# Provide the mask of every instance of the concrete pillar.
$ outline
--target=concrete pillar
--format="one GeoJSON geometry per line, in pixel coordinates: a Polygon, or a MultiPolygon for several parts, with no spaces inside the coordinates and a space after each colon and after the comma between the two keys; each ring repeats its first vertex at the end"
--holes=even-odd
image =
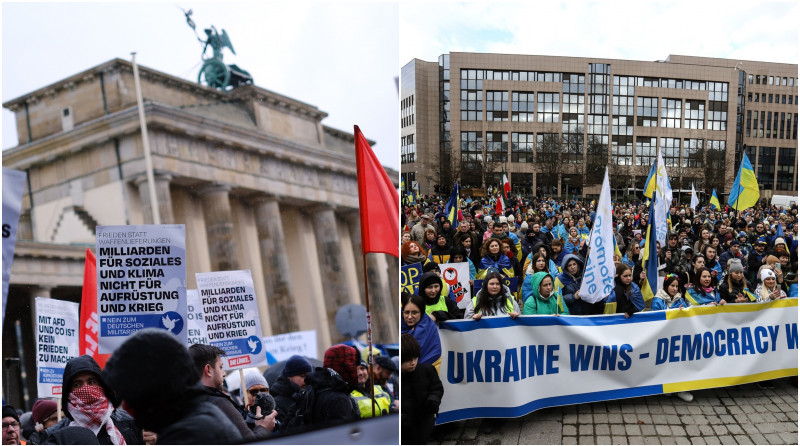
{"type": "Polygon", "coordinates": [[[19,241],[23,240],[28,241],[32,241],[33,239],[32,221],[30,209],[26,209],[28,210],[23,210],[20,214],[17,229],[16,240],[19,241]]]}
{"type": "Polygon", "coordinates": [[[207,239],[212,271],[221,271],[238,270],[240,263],[240,254],[237,247],[234,235],[234,227],[229,196],[230,186],[215,184],[200,188],[199,194],[203,203],[203,213],[206,226],[207,239]]]}
{"type": "Polygon", "coordinates": [[[321,206],[308,209],[308,213],[311,214],[317,248],[317,253],[324,294],[325,308],[332,343],[337,343],[346,340],[339,332],[335,323],[336,313],[341,306],[349,303],[347,279],[344,275],[344,264],[343,251],[338,233],[336,217],[332,206],[321,206]]]}
{"type": "Polygon", "coordinates": [[[392,310],[393,320],[398,321],[400,316],[400,280],[399,276],[400,266],[399,258],[387,254],[386,258],[388,266],[388,277],[391,300],[391,305],[390,309],[392,310]]]}
{"type": "Polygon", "coordinates": [[[358,277],[360,302],[365,305],[365,298],[364,279],[363,274],[364,270],[360,226],[360,218],[352,218],[358,216],[350,214],[350,221],[348,225],[356,268],[356,276],[358,277]]]}
{"type": "Polygon", "coordinates": [[[295,298],[289,294],[289,285],[291,280],[289,264],[279,205],[276,197],[260,197],[253,201],[262,267],[266,287],[270,321],[274,334],[299,331],[299,324],[295,298]]]}
{"type": "MultiPolygon", "coordinates": [[[[156,196],[158,203],[161,224],[171,224],[175,223],[170,190],[170,182],[173,177],[171,175],[157,172],[154,176],[156,188],[156,196]]],[[[142,206],[143,220],[145,224],[152,224],[154,223],[152,210],[150,200],[149,188],[146,175],[139,175],[134,181],[138,188],[142,206]]]]}

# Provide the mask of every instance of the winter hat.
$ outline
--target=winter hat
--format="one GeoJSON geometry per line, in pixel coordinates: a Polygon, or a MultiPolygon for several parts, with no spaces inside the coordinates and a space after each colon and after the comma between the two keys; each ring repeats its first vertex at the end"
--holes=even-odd
{"type": "Polygon", "coordinates": [[[282,374],[285,377],[290,377],[300,375],[304,373],[311,373],[313,370],[313,368],[308,360],[304,357],[300,355],[292,355],[286,362],[282,374]]]}
{"type": "Polygon", "coordinates": [[[429,261],[423,265],[423,273],[435,271],[439,270],[439,266],[437,262],[429,261]]]}
{"type": "Polygon", "coordinates": [[[435,273],[431,272],[425,272],[421,277],[419,284],[420,295],[422,295],[427,287],[433,284],[441,284],[441,280],[435,273]]]}
{"type": "Polygon", "coordinates": [[[499,222],[500,224],[509,222],[506,216],[502,216],[500,217],[499,218],[499,222]]]}
{"type": "Polygon", "coordinates": [[[737,238],[747,237],[747,235],[744,231],[740,231],[737,236],[737,238]]]}
{"type": "Polygon", "coordinates": [[[360,361],[360,356],[356,348],[343,344],[338,344],[328,348],[324,354],[323,367],[332,369],[338,373],[347,383],[357,385],[357,366],[360,361]]]}
{"type": "Polygon", "coordinates": [[[520,229],[525,230],[529,229],[528,228],[528,223],[524,221],[523,221],[521,225],[520,224],[520,229]]]}
{"type": "Polygon", "coordinates": [[[4,418],[8,417],[12,417],[17,420],[18,423],[19,421],[19,416],[15,409],[10,405],[3,405],[2,410],[2,417],[4,418]]]}
{"type": "Polygon", "coordinates": [[[488,216],[488,215],[484,217],[483,221],[486,223],[490,222],[492,220],[491,216],[488,216]]]}
{"type": "Polygon", "coordinates": [[[740,245],[740,242],[736,239],[732,239],[730,242],[730,246],[736,245],[740,245]]]}
{"type": "Polygon", "coordinates": [[[730,259],[728,262],[728,268],[730,272],[744,272],[744,269],[740,259],[730,259]]]}
{"type": "Polygon", "coordinates": [[[784,244],[785,246],[785,239],[781,237],[777,237],[774,242],[773,245],[776,246],[780,244],[784,244]]]}
{"type": "Polygon", "coordinates": [[[373,358],[375,364],[385,369],[395,372],[397,371],[397,367],[391,359],[385,356],[379,356],[373,358]]]}
{"type": "Polygon", "coordinates": [[[249,370],[244,374],[245,380],[245,384],[244,389],[247,390],[254,386],[259,385],[263,386],[269,389],[269,385],[263,375],[254,370],[249,370]]]}
{"type": "Polygon", "coordinates": [[[760,275],[760,279],[762,282],[767,278],[771,278],[775,279],[776,277],[775,273],[770,269],[769,268],[765,268],[761,270],[760,275]]]}
{"type": "Polygon", "coordinates": [[[32,409],[32,418],[35,423],[41,423],[45,420],[51,415],[56,412],[57,408],[56,402],[52,400],[46,400],[42,399],[35,402],[32,409]]]}

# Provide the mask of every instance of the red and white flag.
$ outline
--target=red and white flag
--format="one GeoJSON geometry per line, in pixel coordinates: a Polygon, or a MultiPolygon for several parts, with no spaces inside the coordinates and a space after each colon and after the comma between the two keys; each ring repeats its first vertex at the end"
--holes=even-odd
{"type": "Polygon", "coordinates": [[[507,175],[503,170],[503,180],[502,178],[503,184],[503,195],[506,199],[507,198],[509,193],[510,193],[511,189],[510,183],[508,179],[507,175]]]}
{"type": "Polygon", "coordinates": [[[505,204],[502,195],[498,194],[498,198],[496,204],[496,213],[499,215],[504,215],[505,209],[505,204]]]}
{"type": "Polygon", "coordinates": [[[99,322],[97,312],[97,281],[96,260],[95,256],[91,250],[87,248],[86,253],[85,267],[80,310],[80,318],[79,351],[81,355],[89,355],[93,357],[102,369],[111,354],[98,354],[98,338],[99,322]]]}

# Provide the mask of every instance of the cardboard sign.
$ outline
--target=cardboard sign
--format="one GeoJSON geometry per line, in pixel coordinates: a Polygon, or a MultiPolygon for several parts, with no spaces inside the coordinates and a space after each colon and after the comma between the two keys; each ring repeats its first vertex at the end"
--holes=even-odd
{"type": "Polygon", "coordinates": [[[79,304],[71,302],[39,297],[35,297],[36,323],[37,369],[38,383],[37,388],[39,397],[61,397],[63,376],[66,364],[70,359],[79,356],[79,304]]]}
{"type": "Polygon", "coordinates": [[[196,273],[197,282],[209,344],[219,347],[226,352],[224,369],[238,369],[268,364],[262,338],[262,333],[254,286],[250,270],[196,273]]]}
{"type": "Polygon", "coordinates": [[[401,267],[401,291],[412,294],[417,294],[418,292],[419,283],[422,273],[422,263],[414,263],[416,264],[406,265],[401,267]]]}
{"type": "Polygon", "coordinates": [[[183,344],[187,343],[187,328],[185,248],[185,225],[142,225],[138,226],[97,226],[97,267],[99,334],[99,353],[111,353],[131,335],[144,328],[159,328],[167,330],[178,337],[183,344]]]}
{"type": "Polygon", "coordinates": [[[18,222],[21,209],[21,202],[27,176],[25,172],[3,168],[2,177],[2,192],[3,196],[2,219],[2,235],[3,239],[2,266],[2,317],[4,322],[9,282],[17,232],[18,222]]]}

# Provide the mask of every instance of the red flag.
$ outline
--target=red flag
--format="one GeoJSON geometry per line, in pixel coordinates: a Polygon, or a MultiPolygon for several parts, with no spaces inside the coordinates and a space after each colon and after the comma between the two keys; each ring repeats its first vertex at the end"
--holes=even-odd
{"type": "Polygon", "coordinates": [[[504,215],[505,211],[505,204],[502,195],[498,194],[498,198],[496,204],[496,212],[500,217],[500,215],[504,215]]]}
{"type": "Polygon", "coordinates": [[[81,355],[87,354],[93,357],[102,369],[111,354],[98,354],[98,338],[99,322],[97,314],[97,283],[96,258],[90,249],[86,249],[86,256],[82,295],[80,317],[79,350],[81,355]]]}
{"type": "Polygon", "coordinates": [[[371,252],[389,254],[399,258],[399,247],[397,241],[399,230],[399,197],[396,189],[382,166],[375,156],[369,144],[361,132],[358,126],[354,126],[357,169],[360,220],[361,224],[362,252],[365,254],[371,252]]]}

